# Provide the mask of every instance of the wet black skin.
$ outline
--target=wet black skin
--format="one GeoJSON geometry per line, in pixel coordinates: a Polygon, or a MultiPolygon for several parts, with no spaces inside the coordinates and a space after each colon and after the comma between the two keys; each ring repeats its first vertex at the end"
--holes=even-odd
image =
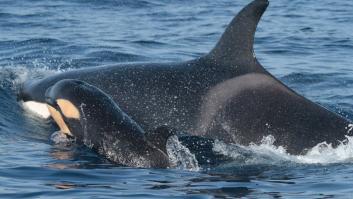
{"type": "Polygon", "coordinates": [[[170,166],[167,150],[167,141],[172,136],[177,136],[180,142],[192,152],[200,165],[209,167],[218,165],[231,160],[231,159],[213,151],[214,140],[198,136],[192,136],[185,132],[180,132],[167,126],[161,126],[152,131],[146,133],[142,128],[125,113],[118,106],[110,97],[97,88],[79,80],[66,79],[58,82],[53,86],[47,89],[46,96],[46,102],[60,112],[72,135],[67,135],[74,139],[78,143],[86,145],[109,159],[115,163],[127,166],[140,167],[165,168],[170,166]],[[63,99],[67,100],[77,107],[80,113],[80,119],[67,118],[57,101],[59,99],[63,99]],[[105,146],[115,146],[114,151],[119,157],[120,154],[122,158],[113,158],[109,156],[109,152],[105,148],[105,146]],[[138,163],[133,159],[141,159],[145,160],[138,163]]]}
{"type": "Polygon", "coordinates": [[[189,132],[194,135],[201,135],[231,143],[237,143],[246,145],[251,142],[259,143],[264,136],[272,134],[276,139],[275,144],[285,146],[290,153],[299,154],[321,142],[326,141],[335,145],[345,138],[350,121],[306,99],[287,87],[264,69],[254,56],[253,50],[254,36],[257,25],[268,4],[268,0],[255,0],[243,9],[231,22],[215,47],[209,54],[194,60],[178,63],[167,63],[125,64],[79,69],[55,75],[42,79],[25,82],[19,94],[19,98],[25,101],[45,102],[45,91],[61,79],[77,79],[82,80],[97,87],[112,97],[122,110],[127,113],[147,132],[161,125],[166,125],[182,131],[189,132]]]}
{"type": "MultiPolygon", "coordinates": [[[[145,136],[143,129],[119,108],[111,98],[95,87],[78,80],[61,80],[47,90],[46,95],[46,102],[55,108],[60,112],[64,120],[77,142],[82,143],[101,154],[107,156],[109,160],[121,165],[137,167],[165,168],[169,166],[168,156],[166,155],[165,144],[163,151],[157,147],[149,140],[145,136]],[[62,113],[63,111],[60,106],[56,103],[58,99],[64,99],[70,101],[79,111],[80,115],[80,119],[66,118],[62,113]],[[113,152],[116,156],[111,156],[109,152],[113,152]]],[[[169,135],[167,135],[166,140],[169,135]]]]}

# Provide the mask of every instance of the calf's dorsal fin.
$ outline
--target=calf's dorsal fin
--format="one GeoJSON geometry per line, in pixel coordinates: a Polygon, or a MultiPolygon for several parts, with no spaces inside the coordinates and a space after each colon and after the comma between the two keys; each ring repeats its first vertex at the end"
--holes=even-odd
{"type": "Polygon", "coordinates": [[[167,150],[166,147],[169,136],[170,137],[174,135],[175,135],[175,133],[174,129],[167,127],[169,126],[163,125],[157,128],[153,131],[146,133],[146,135],[147,141],[148,141],[153,145],[158,148],[166,154],[167,154],[167,150]]]}

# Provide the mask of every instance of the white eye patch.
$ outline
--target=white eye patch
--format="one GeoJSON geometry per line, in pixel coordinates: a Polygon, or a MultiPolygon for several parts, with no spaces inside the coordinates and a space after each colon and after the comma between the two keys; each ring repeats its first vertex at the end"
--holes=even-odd
{"type": "Polygon", "coordinates": [[[80,119],[80,115],[79,111],[76,106],[71,103],[70,101],[63,99],[57,99],[56,101],[64,117],[72,119],[76,119],[78,120],[80,119]]]}

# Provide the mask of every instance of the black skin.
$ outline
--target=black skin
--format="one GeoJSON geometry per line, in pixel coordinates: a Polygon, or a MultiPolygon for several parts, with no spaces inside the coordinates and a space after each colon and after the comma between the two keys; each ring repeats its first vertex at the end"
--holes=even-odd
{"type": "Polygon", "coordinates": [[[339,142],[346,139],[347,131],[350,121],[316,104],[301,96],[283,84],[264,69],[254,56],[253,49],[254,37],[257,25],[268,4],[268,0],[255,0],[239,12],[229,25],[215,47],[209,54],[194,60],[178,63],[168,63],[124,64],[80,69],[55,75],[39,80],[25,82],[19,94],[19,100],[45,102],[45,90],[62,79],[79,79],[97,87],[106,93],[146,131],[151,131],[160,126],[165,125],[195,135],[207,136],[208,138],[221,140],[225,142],[246,145],[252,142],[259,143],[264,136],[272,134],[276,139],[275,145],[285,146],[290,154],[299,154],[321,142],[325,141],[336,146],[339,142]]]}
{"type": "MultiPolygon", "coordinates": [[[[186,132],[181,132],[176,129],[171,128],[167,126],[161,126],[146,135],[147,139],[156,146],[162,150],[165,150],[167,140],[164,138],[168,138],[173,135],[177,137],[180,143],[184,146],[193,154],[194,154],[199,166],[206,168],[215,167],[224,163],[233,161],[233,159],[224,155],[214,151],[214,147],[215,141],[214,139],[207,138],[200,136],[195,136],[191,135],[186,132]]],[[[240,147],[234,146],[233,149],[237,148],[237,150],[245,154],[249,151],[244,152],[240,147]]]]}
{"type": "Polygon", "coordinates": [[[197,136],[193,136],[186,133],[182,133],[167,126],[161,126],[151,132],[145,133],[143,129],[125,113],[119,107],[111,98],[99,89],[82,81],[66,79],[60,81],[46,91],[46,102],[60,112],[65,122],[68,126],[76,142],[83,144],[104,155],[107,156],[108,152],[105,146],[113,146],[118,140],[120,144],[115,146],[113,150],[120,158],[113,158],[108,155],[108,159],[115,163],[127,166],[132,166],[160,168],[170,167],[166,147],[169,136],[177,136],[180,142],[190,150],[195,156],[200,165],[209,167],[218,165],[227,161],[232,160],[220,154],[213,152],[214,140],[197,136]],[[80,119],[72,119],[64,117],[63,111],[57,103],[57,99],[66,99],[80,110],[80,119]],[[134,161],[142,158],[144,160],[137,163],[134,161]]]}
{"type": "Polygon", "coordinates": [[[24,83],[19,93],[18,100],[29,101],[45,102],[45,91],[57,82],[63,79],[79,79],[97,87],[112,97],[115,102],[137,122],[146,130],[152,130],[162,125],[167,125],[175,128],[181,131],[193,132],[197,127],[200,115],[200,110],[204,97],[211,88],[225,80],[244,74],[251,72],[266,72],[253,58],[252,47],[256,26],[268,4],[267,0],[256,0],[245,8],[233,20],[222,37],[220,41],[212,52],[205,56],[194,60],[176,63],[152,63],[124,64],[87,68],[70,71],[48,77],[38,80],[31,80],[24,83]],[[221,49],[227,49],[225,52],[221,49]]]}
{"type": "Polygon", "coordinates": [[[69,101],[80,111],[80,119],[67,118],[62,114],[65,122],[68,126],[71,132],[78,142],[82,143],[96,151],[108,157],[108,159],[116,163],[128,166],[139,167],[165,168],[169,166],[169,161],[166,153],[155,146],[145,137],[143,129],[119,108],[112,99],[100,90],[84,82],[76,80],[62,80],[57,83],[46,91],[46,99],[47,103],[62,113],[63,112],[57,102],[58,99],[64,99],[69,101]],[[110,151],[114,153],[114,156],[109,155],[110,151]]]}

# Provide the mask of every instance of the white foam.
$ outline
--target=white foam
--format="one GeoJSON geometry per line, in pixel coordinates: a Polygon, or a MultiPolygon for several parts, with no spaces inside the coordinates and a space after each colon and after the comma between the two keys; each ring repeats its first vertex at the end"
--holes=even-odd
{"type": "Polygon", "coordinates": [[[271,163],[276,163],[286,161],[291,161],[292,159],[291,155],[286,151],[285,147],[281,146],[276,146],[274,145],[275,139],[275,137],[271,135],[263,137],[263,138],[260,145],[257,145],[253,143],[250,144],[249,149],[261,157],[266,157],[266,160],[268,160],[268,162],[263,162],[265,164],[269,162],[271,163]]]}
{"type": "Polygon", "coordinates": [[[189,149],[182,145],[179,141],[177,137],[178,136],[172,136],[168,139],[167,144],[167,146],[166,146],[170,164],[171,164],[173,168],[185,170],[195,171],[199,171],[200,169],[197,161],[195,155],[190,152],[189,149]]]}
{"type": "Polygon", "coordinates": [[[239,165],[245,165],[268,164],[280,164],[286,161],[290,161],[288,155],[283,147],[277,147],[273,145],[274,140],[273,136],[268,136],[263,139],[260,145],[250,144],[250,146],[244,146],[233,144],[225,144],[224,142],[216,140],[214,144],[213,151],[216,153],[223,155],[232,159],[234,164],[239,165]]]}
{"type": "MultiPolygon", "coordinates": [[[[14,92],[18,92],[18,90],[19,86],[29,79],[35,79],[44,77],[61,71],[57,70],[53,70],[49,69],[46,67],[39,68],[39,67],[30,68],[22,66],[15,66],[9,65],[11,66],[1,66],[0,69],[0,78],[9,82],[10,83],[10,87],[14,92]]],[[[39,116],[41,118],[48,118],[50,115],[48,109],[44,103],[40,103],[33,101],[28,101],[23,103],[22,104],[24,108],[24,109],[30,113],[34,113],[35,116],[39,116]]]]}
{"type": "Polygon", "coordinates": [[[57,70],[51,70],[45,67],[43,68],[36,68],[38,67],[33,68],[29,68],[22,66],[1,66],[0,69],[0,75],[1,79],[5,79],[11,82],[11,86],[15,89],[21,84],[25,82],[26,80],[31,79],[35,79],[44,77],[61,71],[57,70]]]}
{"type": "Polygon", "coordinates": [[[54,144],[59,145],[67,145],[72,143],[73,141],[73,140],[68,138],[65,133],[60,131],[58,131],[54,132],[51,136],[50,139],[54,144]]]}
{"type": "Polygon", "coordinates": [[[275,138],[271,135],[263,138],[262,142],[259,144],[253,144],[253,143],[248,146],[238,146],[234,149],[225,144],[221,142],[215,142],[214,148],[213,150],[217,152],[232,158],[237,161],[241,159],[244,159],[243,162],[238,162],[241,164],[279,164],[282,162],[291,162],[303,164],[321,164],[344,163],[353,163],[353,136],[346,136],[346,140],[345,140],[335,147],[325,142],[319,143],[315,146],[302,155],[291,155],[286,151],[285,147],[279,146],[274,145],[275,138]],[[244,157],[244,152],[247,153],[246,159],[239,157],[244,157]],[[239,151],[239,147],[243,149],[243,151],[239,151]]]}
{"type": "Polygon", "coordinates": [[[297,162],[306,163],[320,163],[325,164],[334,163],[353,162],[353,137],[351,136],[346,136],[346,140],[342,142],[336,147],[335,148],[330,144],[325,143],[327,142],[320,143],[308,151],[305,155],[301,156],[296,156],[296,158],[297,162]]]}

